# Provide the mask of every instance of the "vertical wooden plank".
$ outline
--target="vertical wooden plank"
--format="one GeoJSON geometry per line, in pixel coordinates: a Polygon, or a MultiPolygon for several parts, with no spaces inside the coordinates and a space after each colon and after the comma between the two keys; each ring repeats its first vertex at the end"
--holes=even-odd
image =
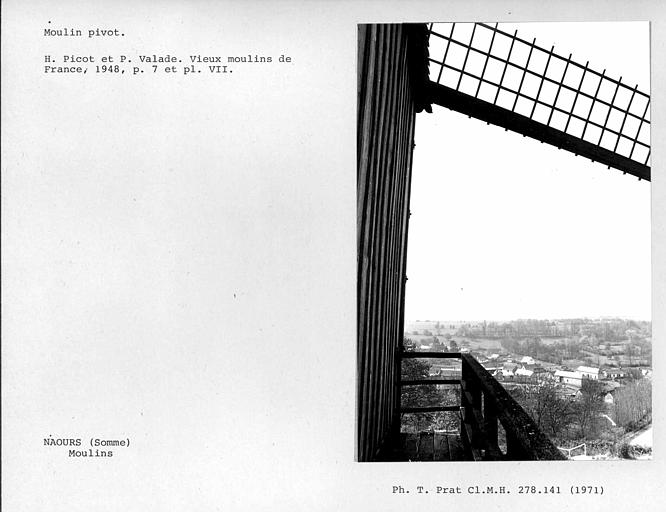
{"type": "Polygon", "coordinates": [[[392,389],[389,377],[393,353],[391,349],[395,341],[392,331],[395,322],[391,315],[392,298],[390,291],[393,279],[390,254],[394,242],[391,230],[393,218],[394,200],[396,188],[397,172],[396,164],[393,156],[395,152],[395,136],[399,129],[395,119],[399,108],[397,94],[400,71],[397,64],[400,51],[400,41],[401,25],[393,25],[387,37],[388,50],[386,64],[389,71],[388,84],[388,97],[390,101],[384,114],[387,120],[387,129],[384,140],[385,146],[382,156],[381,166],[383,170],[385,189],[382,197],[383,207],[383,214],[380,237],[381,243],[379,256],[380,260],[381,287],[380,296],[381,307],[380,326],[380,344],[382,349],[381,356],[382,371],[380,377],[379,415],[384,433],[388,431],[388,422],[390,418],[392,389]]]}
{"type": "MultiPolygon", "coordinates": [[[[392,336],[396,338],[394,352],[398,349],[402,340],[404,330],[400,321],[402,289],[404,286],[403,271],[400,260],[404,241],[402,229],[402,222],[406,205],[405,196],[407,171],[404,164],[406,155],[411,152],[411,142],[405,140],[405,120],[414,115],[408,101],[409,93],[407,76],[403,73],[402,79],[399,85],[398,94],[399,109],[395,122],[398,127],[395,144],[396,148],[396,168],[397,182],[394,188],[394,205],[391,217],[392,225],[392,231],[391,235],[393,239],[390,270],[392,277],[391,300],[392,336]]],[[[396,364],[393,364],[392,383],[393,387],[391,400],[394,410],[400,402],[399,370],[396,364]]],[[[406,45],[403,41],[399,64],[395,66],[406,70],[406,45]]],[[[395,413],[390,420],[399,422],[399,414],[396,418],[395,413]]],[[[404,40],[406,36],[404,30],[400,36],[404,40]]]]}
{"type": "MultiPolygon", "coordinates": [[[[376,244],[375,249],[375,268],[379,278],[376,298],[377,304],[376,336],[378,349],[377,362],[378,371],[376,382],[377,387],[376,404],[377,409],[376,416],[378,437],[380,437],[383,422],[384,398],[384,375],[386,347],[386,321],[385,317],[386,301],[385,289],[387,281],[385,252],[386,248],[385,227],[387,220],[387,195],[390,191],[390,183],[387,178],[386,165],[386,155],[390,147],[390,141],[386,139],[393,128],[390,117],[390,113],[393,106],[392,87],[392,70],[390,65],[395,49],[393,45],[393,31],[390,25],[384,33],[384,44],[386,48],[382,65],[384,71],[385,83],[383,109],[380,114],[382,119],[381,124],[384,128],[379,142],[380,146],[377,165],[380,182],[380,188],[378,199],[380,203],[374,240],[376,244]]],[[[378,443],[382,440],[378,438],[378,443]]]]}

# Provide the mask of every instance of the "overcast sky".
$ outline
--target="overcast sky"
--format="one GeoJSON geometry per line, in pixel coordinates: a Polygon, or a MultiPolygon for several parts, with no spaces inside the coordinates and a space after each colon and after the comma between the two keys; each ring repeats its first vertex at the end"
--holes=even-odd
{"type": "MultiPolygon", "coordinates": [[[[408,254],[406,320],[427,319],[454,320],[500,320],[518,318],[549,318],[615,316],[650,320],[650,183],[552,147],[436,106],[432,114],[417,114],[408,254]]],[[[500,28],[512,33],[517,27],[519,36],[548,49],[554,43],[556,52],[584,64],[589,59],[591,68],[616,78],[649,93],[649,25],[645,23],[577,23],[500,24],[500,28]]]]}

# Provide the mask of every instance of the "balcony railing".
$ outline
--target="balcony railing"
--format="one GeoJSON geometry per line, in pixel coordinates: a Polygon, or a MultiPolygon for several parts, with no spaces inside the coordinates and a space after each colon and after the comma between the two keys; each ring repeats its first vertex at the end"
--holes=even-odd
{"type": "Polygon", "coordinates": [[[401,380],[401,386],[420,385],[453,385],[460,386],[460,403],[456,405],[440,405],[421,407],[401,406],[400,413],[425,413],[449,411],[460,412],[460,436],[468,460],[565,460],[566,458],[560,451],[540,430],[532,419],[491,374],[470,354],[434,352],[401,352],[401,358],[435,358],[460,359],[462,363],[461,379],[441,379],[401,380]],[[505,445],[501,449],[499,430],[500,424],[505,433],[505,445]]]}

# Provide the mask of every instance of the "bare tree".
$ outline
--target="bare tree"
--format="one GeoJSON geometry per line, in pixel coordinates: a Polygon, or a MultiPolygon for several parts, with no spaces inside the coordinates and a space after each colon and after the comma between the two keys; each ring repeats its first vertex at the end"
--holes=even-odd
{"type": "Polygon", "coordinates": [[[621,426],[630,430],[637,427],[639,422],[650,415],[652,411],[652,389],[651,382],[646,379],[642,379],[633,382],[616,391],[614,395],[614,413],[616,422],[621,426]]]}

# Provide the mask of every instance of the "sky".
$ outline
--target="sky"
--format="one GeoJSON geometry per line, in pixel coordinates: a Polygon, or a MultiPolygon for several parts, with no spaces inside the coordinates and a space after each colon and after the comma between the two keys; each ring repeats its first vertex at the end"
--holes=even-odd
{"type": "MultiPolygon", "coordinates": [[[[505,320],[521,318],[557,318],[614,316],[647,320],[651,319],[650,183],[564,151],[434,105],[432,114],[417,114],[413,169],[407,269],[406,320],[505,320]]],[[[530,41],[536,36],[536,44],[548,48],[555,44],[555,52],[588,64],[593,68],[649,92],[649,24],[644,22],[500,24],[500,28],[530,41]]]]}

